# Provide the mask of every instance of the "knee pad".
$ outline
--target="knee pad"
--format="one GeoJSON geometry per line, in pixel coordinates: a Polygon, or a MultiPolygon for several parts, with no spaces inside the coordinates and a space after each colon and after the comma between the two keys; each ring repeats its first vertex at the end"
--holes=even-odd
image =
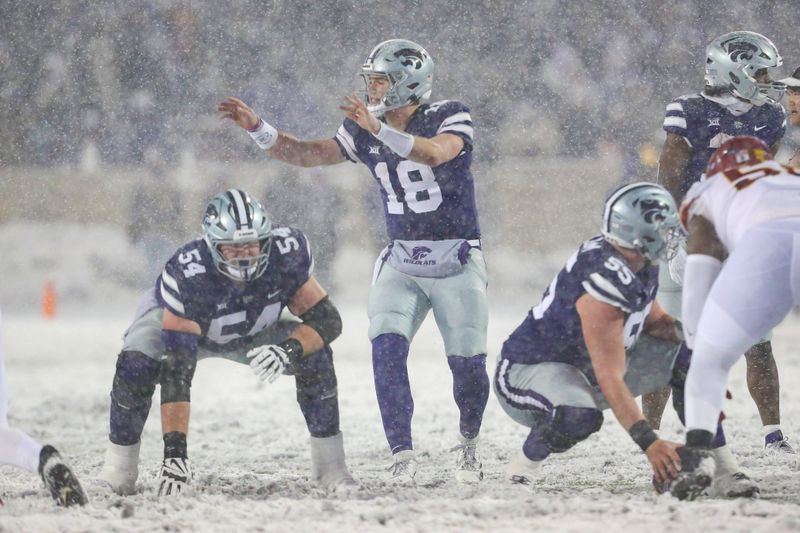
{"type": "Polygon", "coordinates": [[[592,408],[576,407],[561,405],[552,410],[553,416],[543,435],[545,441],[551,451],[558,453],[566,451],[601,428],[603,421],[602,411],[592,408]]]}
{"type": "Polygon", "coordinates": [[[160,370],[160,363],[137,351],[124,351],[119,354],[112,386],[111,399],[120,407],[127,410],[132,410],[142,407],[149,408],[160,370]]]}
{"type": "Polygon", "coordinates": [[[297,397],[300,403],[309,399],[335,397],[337,393],[337,380],[332,358],[332,350],[327,346],[320,350],[293,363],[292,372],[296,377],[297,397]]]}

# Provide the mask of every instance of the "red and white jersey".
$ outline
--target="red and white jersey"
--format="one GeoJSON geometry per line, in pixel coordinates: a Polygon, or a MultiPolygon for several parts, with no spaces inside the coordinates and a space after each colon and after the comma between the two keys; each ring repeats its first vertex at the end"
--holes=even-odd
{"type": "Polygon", "coordinates": [[[800,218],[800,170],[785,166],[773,161],[767,161],[755,165],[741,167],[713,175],[695,183],[686,194],[680,209],[681,224],[687,229],[690,218],[698,214],[709,220],[714,226],[717,235],[730,253],[741,237],[749,229],[769,221],[785,218],[800,218]]]}

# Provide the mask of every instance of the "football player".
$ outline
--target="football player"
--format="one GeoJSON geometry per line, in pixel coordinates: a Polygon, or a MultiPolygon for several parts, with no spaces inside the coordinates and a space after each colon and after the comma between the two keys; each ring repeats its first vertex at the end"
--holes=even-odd
{"type": "MultiPolygon", "coordinates": [[[[58,451],[51,445],[41,445],[25,433],[17,429],[9,427],[7,416],[8,411],[7,384],[6,380],[2,342],[0,337],[0,464],[12,465],[39,474],[49,492],[58,504],[63,506],[82,505],[87,504],[87,498],[77,478],[62,458],[58,451]]],[[[0,325],[2,320],[0,316],[0,325]]]]}
{"type": "MultiPolygon", "coordinates": [[[[584,242],[555,277],[540,301],[504,343],[494,378],[495,393],[509,417],[531,429],[521,449],[508,466],[509,481],[532,486],[539,466],[550,454],[564,452],[599,430],[603,422],[603,409],[609,409],[650,461],[658,487],[672,480],[680,467],[679,444],[659,439],[637,405],[634,397],[671,383],[676,411],[683,417],[683,386],[691,353],[679,349],[682,338],[677,323],[655,300],[658,283],[658,261],[667,259],[676,251],[679,235],[677,211],[673,198],[663,187],[641,181],[618,188],[606,201],[601,235],[584,242]]],[[[718,465],[714,490],[722,496],[744,496],[756,493],[759,488],[740,471],[727,446],[720,424],[714,443],[718,465]]]]}
{"type": "MultiPolygon", "coordinates": [[[[763,35],[746,31],[735,31],[713,39],[706,49],[705,88],[701,93],[682,96],[667,105],[663,128],[667,134],[659,162],[658,181],[664,185],[679,203],[691,185],[699,180],[712,153],[726,140],[738,135],[752,135],[761,139],[776,153],[785,132],[786,114],[779,101],[785,87],[783,83],[771,81],[770,72],[783,63],[774,44],[763,35]]],[[[768,336],[746,351],[748,389],[756,404],[764,427],[765,449],[770,452],[795,454],[780,428],[779,378],[768,336]]],[[[669,269],[661,268],[659,301],[671,315],[680,318],[682,260],[685,256],[682,249],[669,269]]],[[[659,427],[663,409],[670,391],[666,390],[643,397],[643,407],[647,418],[654,427],[659,427]]]]}
{"type": "Polygon", "coordinates": [[[426,50],[409,40],[393,39],[378,44],[369,55],[360,72],[366,88],[363,100],[353,95],[346,97],[340,108],[346,116],[334,138],[304,141],[276,130],[239,99],[228,98],[217,106],[222,115],[244,128],[271,157],[300,166],[330,165],[346,161],[366,164],[382,194],[389,242],[376,261],[368,306],[375,386],[385,434],[393,457],[392,476],[398,484],[413,484],[417,466],[412,440],[411,421],[414,407],[407,372],[409,345],[421,323],[431,309],[441,333],[453,379],[453,393],[460,415],[455,476],[461,482],[478,482],[484,476],[477,450],[478,437],[489,392],[489,381],[485,366],[488,318],[486,268],[482,253],[472,173],[473,125],[468,107],[455,100],[427,101],[432,90],[434,62],[426,50]]]}
{"type": "MultiPolygon", "coordinates": [[[[800,126],[800,67],[798,67],[791,76],[780,80],[787,88],[787,96],[788,118],[791,125],[796,126],[800,126]]],[[[800,166],[800,149],[795,149],[789,158],[787,164],[795,166],[800,166]]]]}
{"type": "Polygon", "coordinates": [[[686,342],[694,352],[686,383],[686,407],[687,445],[682,471],[670,490],[679,498],[693,499],[709,482],[708,470],[712,465],[708,450],[713,438],[713,431],[722,406],[729,371],[745,349],[780,323],[791,310],[800,303],[800,265],[797,260],[800,247],[800,171],[775,163],[770,146],[753,136],[739,136],[724,142],[714,153],[705,172],[708,178],[691,186],[681,207],[681,222],[688,232],[688,257],[686,261],[682,307],[686,342]]]}
{"type": "Polygon", "coordinates": [[[166,264],[153,289],[142,300],[135,320],[125,334],[122,350],[118,356],[111,394],[109,442],[99,479],[121,495],[136,491],[140,439],[157,382],[160,386],[164,457],[159,476],[159,495],[178,495],[192,479],[192,469],[188,460],[187,439],[190,410],[190,389],[198,358],[220,357],[249,365],[259,378],[273,382],[282,374],[295,375],[298,401],[311,436],[312,478],[322,487],[333,491],[355,486],[346,466],[340,429],[336,378],[330,344],[342,332],[339,312],[312,274],[313,260],[308,240],[297,228],[275,227],[263,207],[244,191],[232,189],[214,196],[207,205],[202,224],[203,236],[182,246],[166,264]],[[280,313],[287,308],[299,321],[283,320],[280,313]]]}

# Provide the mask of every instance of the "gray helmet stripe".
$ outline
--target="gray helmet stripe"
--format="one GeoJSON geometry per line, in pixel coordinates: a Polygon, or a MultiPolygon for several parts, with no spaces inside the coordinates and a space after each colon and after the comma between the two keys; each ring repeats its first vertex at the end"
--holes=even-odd
{"type": "Polygon", "coordinates": [[[236,220],[237,226],[240,230],[243,227],[252,228],[252,220],[246,205],[246,197],[242,190],[230,189],[227,193],[234,207],[234,216],[236,220]]]}

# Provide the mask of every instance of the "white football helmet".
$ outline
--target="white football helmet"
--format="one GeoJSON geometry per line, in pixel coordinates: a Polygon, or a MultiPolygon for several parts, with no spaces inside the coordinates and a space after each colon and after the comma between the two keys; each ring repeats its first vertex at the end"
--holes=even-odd
{"type": "Polygon", "coordinates": [[[676,204],[670,193],[660,185],[648,182],[638,182],[623,186],[615,191],[607,200],[604,209],[602,235],[607,241],[617,245],[635,250],[651,262],[672,259],[677,252],[681,235],[676,204]]]}
{"type": "Polygon", "coordinates": [[[213,197],[208,203],[202,223],[203,236],[209,248],[216,267],[224,275],[236,281],[251,281],[261,276],[266,271],[272,240],[272,224],[268,215],[259,202],[249,196],[246,192],[236,189],[230,189],[213,197]],[[258,240],[260,253],[254,257],[226,260],[219,247],[225,245],[244,244],[258,240]]]}
{"type": "Polygon", "coordinates": [[[747,31],[735,31],[723,35],[713,40],[706,48],[706,58],[705,79],[707,87],[728,89],[735,95],[757,106],[767,103],[778,103],[786,89],[786,84],[776,81],[761,83],[756,80],[756,74],[764,68],[768,72],[784,63],[776,47],[768,38],[758,33],[747,31]]]}
{"type": "Polygon", "coordinates": [[[412,41],[401,39],[391,39],[378,44],[369,55],[362,67],[360,74],[368,88],[370,76],[385,76],[389,81],[390,85],[379,104],[371,104],[365,91],[365,102],[370,111],[379,116],[387,111],[428,99],[432,90],[434,63],[432,59],[425,49],[412,41]]]}

